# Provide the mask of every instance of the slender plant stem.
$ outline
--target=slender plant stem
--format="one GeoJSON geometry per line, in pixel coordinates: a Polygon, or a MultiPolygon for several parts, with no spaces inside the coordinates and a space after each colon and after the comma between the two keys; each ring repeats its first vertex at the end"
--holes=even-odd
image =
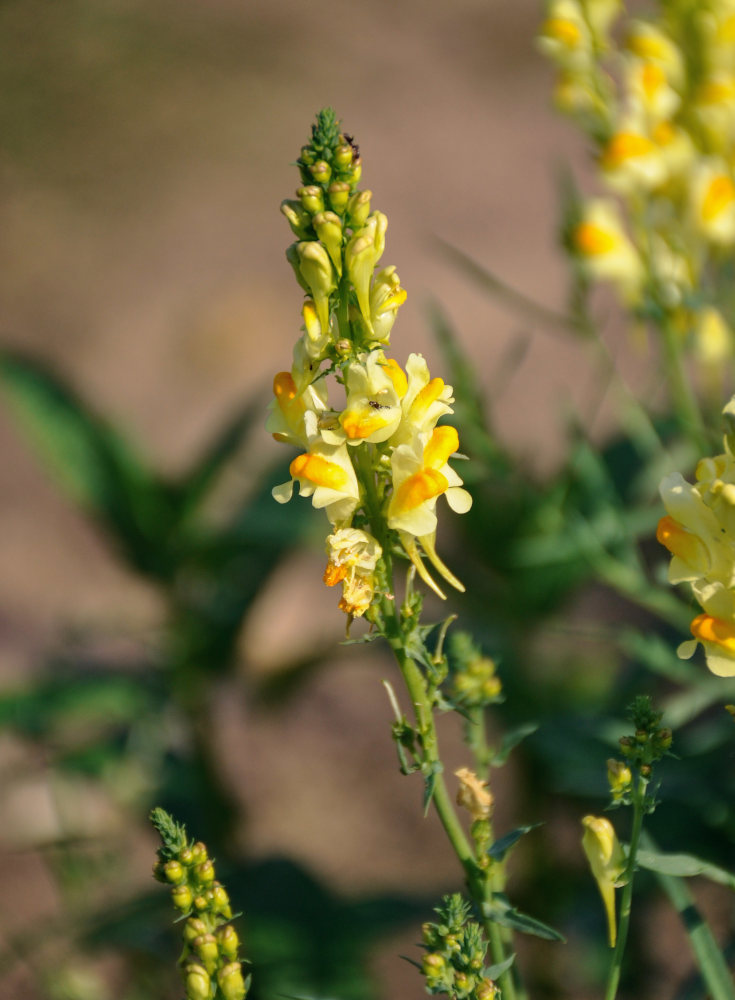
{"type": "Polygon", "coordinates": [[[605,996],[605,1000],[615,1000],[619,984],[629,927],[632,904],[633,884],[637,854],[642,830],[647,779],[639,774],[633,804],[633,824],[627,862],[626,881],[622,893],[616,943],[609,974],[605,996]]]}
{"type": "MultiPolygon", "coordinates": [[[[483,924],[488,935],[493,963],[505,962],[507,953],[500,926],[486,917],[484,906],[492,895],[489,873],[478,865],[474,852],[459,820],[442,774],[435,771],[432,802],[453,849],[465,872],[468,888],[482,915],[483,924]]],[[[390,624],[389,640],[408,691],[421,738],[423,763],[430,766],[441,764],[435,723],[424,677],[414,660],[407,654],[399,617],[394,606],[391,617],[386,619],[390,624]]],[[[498,979],[504,1000],[520,1000],[512,971],[507,969],[498,979]]]]}

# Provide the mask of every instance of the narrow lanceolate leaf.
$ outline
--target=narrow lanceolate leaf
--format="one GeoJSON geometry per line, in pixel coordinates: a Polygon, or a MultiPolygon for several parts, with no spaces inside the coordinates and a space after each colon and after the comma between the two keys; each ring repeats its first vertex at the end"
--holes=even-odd
{"type": "Polygon", "coordinates": [[[502,861],[511,849],[513,848],[520,838],[530,831],[541,825],[541,823],[534,823],[516,828],[493,843],[488,850],[488,854],[494,861],[502,861]]]}
{"type": "Polygon", "coordinates": [[[731,888],[735,888],[735,875],[715,865],[689,854],[663,853],[650,850],[638,850],[637,861],[639,866],[648,870],[661,874],[680,877],[692,877],[701,876],[731,888]]]}
{"type": "Polygon", "coordinates": [[[485,969],[484,974],[485,977],[492,980],[496,980],[505,972],[510,968],[515,960],[515,953],[512,953],[508,958],[485,969]]]}
{"type": "Polygon", "coordinates": [[[497,767],[505,764],[513,749],[517,746],[527,737],[535,732],[538,728],[538,723],[527,723],[521,725],[506,733],[502,740],[500,747],[494,754],[490,761],[491,765],[497,767]]]}
{"type": "Polygon", "coordinates": [[[506,896],[500,893],[495,893],[491,901],[483,904],[482,908],[484,916],[494,922],[517,931],[539,937],[546,940],[565,941],[564,936],[555,929],[534,917],[523,913],[512,906],[506,896]]]}

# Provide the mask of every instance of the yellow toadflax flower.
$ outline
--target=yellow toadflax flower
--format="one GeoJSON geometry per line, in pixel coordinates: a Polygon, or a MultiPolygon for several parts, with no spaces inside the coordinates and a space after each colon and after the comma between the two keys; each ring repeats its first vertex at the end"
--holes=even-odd
{"type": "Polygon", "coordinates": [[[454,772],[460,783],[456,798],[457,804],[461,807],[466,808],[474,821],[487,819],[491,817],[494,800],[488,786],[488,782],[480,780],[472,770],[464,767],[454,772]]]}
{"type": "Polygon", "coordinates": [[[342,528],[327,537],[327,549],[328,561],[324,576],[324,582],[330,587],[342,582],[343,594],[339,604],[340,609],[352,617],[360,617],[367,611],[373,599],[375,587],[375,569],[382,552],[381,546],[373,536],[362,530],[353,528],[342,528]]]}
{"type": "Polygon", "coordinates": [[[624,853],[610,821],[605,818],[589,815],[583,818],[584,833],[582,839],[582,846],[602,897],[608,924],[608,934],[610,947],[614,947],[616,939],[615,900],[615,890],[624,884],[622,878],[626,864],[624,853]]]}
{"type": "Polygon", "coordinates": [[[735,243],[735,185],[730,171],[724,161],[717,158],[710,158],[700,161],[696,168],[691,185],[690,212],[694,229],[708,241],[719,246],[728,246],[735,243]]]}
{"type": "Polygon", "coordinates": [[[614,283],[627,301],[634,301],[639,295],[644,276],[644,269],[638,253],[623,228],[617,204],[609,199],[590,199],[584,206],[583,217],[571,233],[572,248],[584,272],[593,280],[608,280],[614,283]]]}

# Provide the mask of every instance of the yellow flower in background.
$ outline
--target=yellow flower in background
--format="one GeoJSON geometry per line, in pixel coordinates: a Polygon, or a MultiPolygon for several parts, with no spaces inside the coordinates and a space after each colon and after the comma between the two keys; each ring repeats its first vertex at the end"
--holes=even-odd
{"type": "Polygon", "coordinates": [[[644,276],[644,269],[638,253],[623,227],[617,204],[609,199],[592,199],[584,204],[582,219],[571,232],[572,248],[584,272],[593,280],[608,280],[615,284],[627,301],[633,301],[639,295],[644,276]]]}
{"type": "Polygon", "coordinates": [[[636,117],[640,116],[645,122],[648,129],[673,116],[681,103],[681,97],[671,84],[664,68],[657,62],[633,58],[628,61],[625,80],[632,111],[636,117]]]}
{"type": "Polygon", "coordinates": [[[716,158],[709,158],[701,161],[696,167],[691,183],[690,213],[694,227],[709,242],[721,246],[732,245],[735,241],[735,184],[729,169],[723,160],[716,158]]]}
{"type": "Polygon", "coordinates": [[[734,342],[732,330],[725,321],[720,311],[711,306],[701,310],[694,332],[694,352],[696,357],[703,366],[711,368],[715,371],[721,366],[732,359],[734,342]]]}
{"type": "Polygon", "coordinates": [[[625,856],[611,823],[606,818],[589,815],[583,818],[584,833],[582,839],[582,846],[602,897],[608,924],[608,934],[610,947],[614,947],[616,939],[615,898],[615,889],[625,884],[622,879],[626,864],[625,856]]]}
{"type": "Polygon", "coordinates": [[[659,146],[654,141],[644,124],[631,117],[620,125],[602,149],[599,160],[602,177],[613,191],[629,194],[639,191],[649,191],[661,185],[667,178],[667,164],[659,146]]]}
{"type": "Polygon", "coordinates": [[[592,56],[592,37],[578,0],[553,0],[547,5],[546,18],[542,25],[537,41],[539,49],[561,66],[577,68],[590,63],[592,56]]]}
{"type": "Polygon", "coordinates": [[[730,73],[717,72],[711,75],[700,83],[694,96],[693,110],[705,132],[710,152],[727,155],[735,137],[735,77],[730,73]]]}
{"type": "Polygon", "coordinates": [[[647,64],[656,66],[661,70],[672,87],[680,89],[684,81],[684,60],[679,48],[660,26],[644,20],[633,19],[628,23],[625,41],[625,47],[633,56],[647,64]]]}
{"type": "Polygon", "coordinates": [[[329,587],[341,582],[343,590],[339,608],[352,617],[360,617],[367,611],[374,597],[375,583],[375,570],[383,549],[373,536],[362,530],[353,528],[341,528],[326,538],[328,561],[323,580],[329,587]]]}

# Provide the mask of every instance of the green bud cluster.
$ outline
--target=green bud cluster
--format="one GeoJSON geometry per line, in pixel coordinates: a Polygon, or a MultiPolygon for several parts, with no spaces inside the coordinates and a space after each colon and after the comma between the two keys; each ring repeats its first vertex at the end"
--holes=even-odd
{"type": "Polygon", "coordinates": [[[377,343],[386,344],[397,308],[405,296],[394,268],[386,268],[374,277],[375,267],[384,250],[387,220],[381,212],[371,212],[372,191],[356,189],[363,171],[358,147],[351,136],[343,132],[333,110],[329,108],[319,112],[310,141],[303,147],[296,163],[303,181],[294,198],[284,200],[280,206],[297,240],[286,249],[286,256],[300,285],[313,299],[322,335],[327,342],[318,360],[328,357],[338,362],[355,350],[368,348],[377,343]],[[344,313],[333,329],[333,319],[340,303],[344,313]]]}
{"type": "Polygon", "coordinates": [[[232,924],[232,910],[227,892],[217,879],[214,865],[203,842],[189,842],[184,828],[162,809],[156,807],[151,814],[151,821],[163,840],[152,872],[157,880],[170,886],[173,906],[186,918],[183,927],[184,946],[180,961],[186,1000],[245,1000],[251,976],[244,977],[239,956],[239,938],[232,924]]]}
{"type": "Polygon", "coordinates": [[[479,708],[502,701],[502,684],[496,673],[496,664],[491,658],[484,656],[467,633],[458,631],[451,634],[449,642],[449,656],[450,670],[449,695],[453,704],[460,708],[479,708]]]}
{"type": "Polygon", "coordinates": [[[470,907],[459,894],[443,897],[442,904],[435,910],[439,918],[438,922],[428,922],[423,925],[422,931],[423,945],[426,951],[421,967],[426,980],[427,991],[432,994],[447,994],[460,1000],[494,1000],[500,995],[497,986],[486,974],[485,961],[487,946],[483,931],[479,924],[469,919],[470,907]]]}
{"type": "Polygon", "coordinates": [[[637,769],[642,776],[647,778],[651,775],[652,766],[669,753],[672,743],[672,733],[670,729],[660,725],[663,713],[653,709],[649,696],[637,696],[629,709],[629,716],[635,729],[634,734],[623,736],[620,740],[621,753],[628,763],[637,769]]]}

